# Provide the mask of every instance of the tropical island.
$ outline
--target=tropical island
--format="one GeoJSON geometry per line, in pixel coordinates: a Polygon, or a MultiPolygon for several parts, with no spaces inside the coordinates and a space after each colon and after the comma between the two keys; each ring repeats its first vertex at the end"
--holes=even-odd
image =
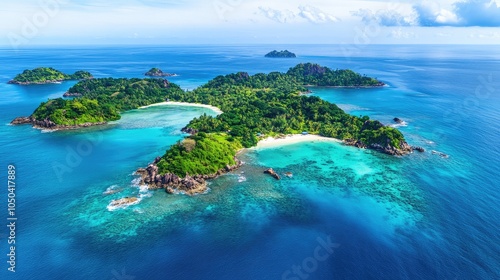
{"type": "Polygon", "coordinates": [[[152,68],[147,72],[145,74],[146,76],[155,77],[167,77],[178,76],[177,74],[173,73],[167,73],[162,71],[161,69],[157,68],[152,68]]]}
{"type": "Polygon", "coordinates": [[[157,158],[146,168],[137,170],[137,174],[141,176],[143,183],[153,189],[164,188],[167,192],[194,194],[206,191],[206,180],[213,178],[239,167],[241,163],[235,156],[240,149],[256,146],[259,140],[259,135],[274,136],[285,134],[299,134],[306,131],[310,134],[339,139],[352,146],[377,150],[392,155],[402,155],[412,152],[412,148],[407,143],[399,130],[385,125],[366,116],[360,117],[349,115],[335,105],[314,96],[303,95],[308,90],[303,84],[334,86],[377,86],[383,83],[375,79],[361,75],[349,70],[334,70],[314,64],[298,64],[285,73],[273,72],[266,74],[261,73],[253,75],[242,72],[217,77],[193,91],[184,91],[177,85],[162,79],[115,79],[111,78],[84,80],[71,87],[67,92],[78,92],[82,96],[69,100],[60,98],[43,102],[30,117],[17,118],[11,123],[16,124],[28,123],[40,128],[51,129],[64,129],[103,124],[109,121],[118,120],[121,112],[168,100],[209,105],[220,108],[223,113],[214,117],[205,114],[192,120],[183,130],[191,135],[169,148],[163,156],[157,158]]]}
{"type": "Polygon", "coordinates": [[[10,84],[27,85],[36,84],[40,84],[59,83],[63,81],[72,80],[77,80],[92,79],[93,77],[90,72],[84,71],[77,71],[73,74],[66,74],[53,68],[49,67],[40,67],[32,70],[25,69],[22,73],[17,75],[14,79],[8,82],[10,84]]]}
{"type": "Polygon", "coordinates": [[[296,56],[295,54],[287,50],[279,51],[273,50],[265,55],[265,57],[272,58],[295,58],[296,56]]]}

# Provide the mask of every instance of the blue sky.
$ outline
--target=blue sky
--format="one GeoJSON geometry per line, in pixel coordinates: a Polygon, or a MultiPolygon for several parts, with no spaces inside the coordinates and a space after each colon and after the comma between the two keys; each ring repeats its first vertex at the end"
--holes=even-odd
{"type": "Polygon", "coordinates": [[[0,8],[0,45],[25,46],[43,44],[242,44],[262,43],[279,44],[285,43],[382,44],[454,43],[459,44],[500,44],[500,0],[479,0],[401,1],[370,0],[358,1],[314,0],[310,1],[290,0],[265,1],[259,0],[180,0],[176,1],[166,0],[18,0],[4,2],[0,8]]]}

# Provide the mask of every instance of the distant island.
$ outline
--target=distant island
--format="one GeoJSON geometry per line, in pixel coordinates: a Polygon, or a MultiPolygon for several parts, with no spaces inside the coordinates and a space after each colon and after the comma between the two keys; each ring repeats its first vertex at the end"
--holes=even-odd
{"type": "Polygon", "coordinates": [[[404,155],[414,150],[407,143],[399,130],[382,124],[366,116],[362,117],[351,116],[335,105],[314,96],[302,95],[308,90],[303,84],[334,86],[348,86],[352,85],[377,86],[383,83],[375,79],[360,75],[350,70],[334,70],[314,64],[308,63],[297,65],[285,73],[276,72],[256,74],[252,76],[245,72],[219,76],[193,91],[182,91],[179,86],[162,79],[119,79],[107,78],[80,81],[67,92],[78,92],[82,96],[69,100],[58,98],[42,103],[30,117],[18,117],[11,123],[16,124],[28,123],[40,128],[51,129],[64,129],[97,125],[120,119],[120,112],[167,100],[210,105],[220,108],[223,113],[215,117],[204,115],[192,120],[182,131],[192,135],[174,145],[162,156],[157,158],[147,167],[137,171],[143,182],[153,189],[162,188],[168,192],[194,194],[206,191],[206,180],[213,178],[239,167],[242,163],[235,157],[238,150],[255,146],[259,140],[259,135],[274,136],[285,134],[299,134],[303,132],[344,140],[345,144],[361,148],[373,149],[392,155],[404,155]]]}
{"type": "Polygon", "coordinates": [[[59,83],[63,81],[70,80],[77,80],[92,79],[93,77],[90,72],[82,71],[77,71],[73,74],[69,75],[50,67],[41,67],[31,70],[25,70],[20,74],[16,75],[14,79],[8,82],[10,84],[26,85],[37,84],[42,84],[59,83]]]}
{"type": "Polygon", "coordinates": [[[161,70],[158,68],[152,68],[147,72],[145,74],[146,76],[155,77],[167,77],[178,76],[177,74],[173,73],[166,73],[161,70]]]}
{"type": "Polygon", "coordinates": [[[279,51],[274,50],[265,55],[265,57],[272,58],[294,58],[297,56],[293,53],[288,51],[289,50],[279,51]]]}

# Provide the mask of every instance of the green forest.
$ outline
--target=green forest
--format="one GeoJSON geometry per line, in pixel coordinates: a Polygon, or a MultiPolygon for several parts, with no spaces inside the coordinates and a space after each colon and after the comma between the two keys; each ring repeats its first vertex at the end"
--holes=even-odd
{"type": "Polygon", "coordinates": [[[92,75],[88,72],[84,71],[77,71],[73,74],[69,75],[50,67],[41,67],[31,70],[25,70],[20,74],[19,74],[9,83],[34,84],[38,84],[62,81],[67,80],[76,80],[91,79],[92,75]]]}
{"type": "Polygon", "coordinates": [[[68,92],[73,93],[79,93],[81,97],[70,99],[66,99],[60,98],[43,102],[35,111],[32,116],[38,120],[49,119],[58,125],[77,125],[85,123],[94,123],[112,121],[120,119],[119,113],[121,112],[164,101],[166,96],[175,96],[182,95],[183,91],[175,84],[170,83],[162,79],[125,79],[103,78],[101,79],[91,79],[81,81],[69,89],[68,92]]]}
{"type": "Polygon", "coordinates": [[[304,132],[346,140],[355,140],[366,146],[377,144],[383,147],[390,146],[400,149],[406,143],[404,137],[397,129],[384,126],[378,121],[370,120],[368,116],[360,117],[349,115],[335,105],[314,96],[308,96],[305,84],[332,86],[353,85],[377,85],[382,84],[378,80],[357,74],[349,70],[334,70],[314,64],[299,64],[285,73],[275,72],[251,75],[241,72],[217,77],[193,91],[182,91],[180,87],[163,79],[115,79],[111,78],[84,80],[69,89],[69,93],[78,93],[82,96],[74,99],[57,99],[42,103],[32,116],[36,119],[49,119],[60,125],[71,125],[89,122],[100,122],[120,119],[120,112],[167,100],[175,101],[208,104],[220,108],[224,113],[214,117],[205,114],[193,120],[185,127],[195,134],[171,147],[162,158],[158,165],[162,173],[170,172],[183,176],[187,173],[209,175],[228,164],[234,164],[234,157],[238,148],[255,146],[259,140],[259,135],[272,136],[280,134],[291,134],[304,132]]]}
{"type": "Polygon", "coordinates": [[[160,175],[170,173],[183,177],[187,174],[195,175],[193,174],[211,175],[222,169],[227,165],[235,165],[234,157],[237,151],[242,148],[241,144],[237,141],[229,141],[227,135],[223,134],[212,133],[208,134],[200,132],[198,134],[187,137],[182,141],[172,146],[157,164],[160,175]]]}

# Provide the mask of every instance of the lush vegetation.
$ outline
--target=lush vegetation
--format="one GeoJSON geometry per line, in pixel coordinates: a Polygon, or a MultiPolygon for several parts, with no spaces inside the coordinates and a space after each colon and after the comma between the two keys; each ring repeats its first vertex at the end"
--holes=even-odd
{"type": "Polygon", "coordinates": [[[157,164],[160,174],[173,173],[183,178],[187,174],[193,175],[198,174],[213,174],[229,165],[235,165],[234,156],[237,150],[241,149],[241,144],[237,141],[229,141],[227,136],[223,134],[217,134],[213,133],[209,134],[201,133],[185,138],[184,140],[170,147],[168,151],[157,164]]]}
{"type": "Polygon", "coordinates": [[[306,63],[304,64],[300,64],[290,69],[286,74],[296,78],[301,83],[305,85],[326,86],[353,87],[364,87],[383,86],[384,84],[376,79],[361,75],[350,70],[332,70],[326,67],[323,67],[317,64],[306,63]]]}
{"type": "Polygon", "coordinates": [[[358,117],[347,114],[335,105],[314,96],[308,96],[301,94],[306,90],[297,79],[297,74],[293,71],[303,65],[299,65],[288,72],[294,75],[273,72],[269,74],[258,74],[251,76],[246,73],[240,73],[217,77],[205,85],[193,91],[184,93],[181,97],[170,97],[174,100],[178,101],[204,103],[219,107],[224,113],[216,117],[204,115],[191,121],[187,127],[206,133],[215,132],[227,132],[229,136],[241,142],[243,146],[248,147],[254,146],[258,141],[257,134],[271,135],[300,133],[304,131],[315,134],[342,139],[353,139],[360,140],[367,146],[377,143],[385,147],[389,143],[394,147],[399,148],[401,144],[405,142],[402,134],[396,129],[384,126],[377,121],[373,121],[366,117],[358,117]]]}
{"type": "Polygon", "coordinates": [[[31,116],[38,120],[43,120],[47,118],[58,125],[78,125],[86,123],[99,123],[113,120],[117,120],[121,117],[115,107],[108,104],[104,104],[94,99],[82,98],[71,100],[67,100],[60,98],[56,99],[50,100],[41,104],[31,116]]]}
{"type": "Polygon", "coordinates": [[[60,98],[42,103],[31,116],[38,120],[49,119],[58,125],[77,125],[85,123],[93,123],[111,121],[116,120],[120,118],[119,112],[120,112],[164,101],[167,95],[177,96],[182,94],[182,90],[177,85],[169,83],[165,80],[161,79],[122,79],[105,78],[101,79],[82,80],[67,91],[73,93],[79,93],[81,97],[69,100],[60,98]]]}
{"type": "Polygon", "coordinates": [[[76,80],[89,79],[93,77],[89,72],[83,71],[78,71],[71,75],[66,74],[59,71],[53,68],[42,67],[31,70],[24,70],[22,73],[17,75],[10,83],[33,84],[41,84],[45,83],[58,82],[66,80],[76,80]]]}
{"type": "Polygon", "coordinates": [[[251,147],[257,144],[259,135],[291,134],[305,132],[346,140],[350,139],[361,143],[365,146],[376,144],[385,147],[389,145],[399,149],[405,144],[404,136],[396,129],[384,126],[380,122],[371,120],[367,116],[358,117],[347,114],[335,105],[314,96],[303,95],[307,90],[303,84],[316,84],[330,86],[369,84],[381,84],[377,80],[346,70],[334,70],[314,64],[300,64],[285,73],[274,72],[267,74],[250,75],[244,72],[217,77],[193,91],[184,92],[178,86],[163,79],[115,79],[111,78],[84,80],[69,89],[69,93],[78,93],[82,96],[71,100],[57,99],[43,103],[33,114],[34,119],[49,119],[59,125],[71,125],[89,122],[99,122],[119,119],[119,112],[166,100],[207,104],[219,107],[224,113],[214,117],[205,114],[192,120],[187,126],[195,134],[171,147],[161,159],[158,166],[161,173],[172,173],[182,176],[186,174],[212,174],[228,165],[234,164],[235,153],[241,147],[251,147]]]}
{"type": "Polygon", "coordinates": [[[274,50],[265,55],[265,57],[276,58],[294,58],[297,56],[293,53],[288,51],[289,50],[279,51],[274,50]]]}

